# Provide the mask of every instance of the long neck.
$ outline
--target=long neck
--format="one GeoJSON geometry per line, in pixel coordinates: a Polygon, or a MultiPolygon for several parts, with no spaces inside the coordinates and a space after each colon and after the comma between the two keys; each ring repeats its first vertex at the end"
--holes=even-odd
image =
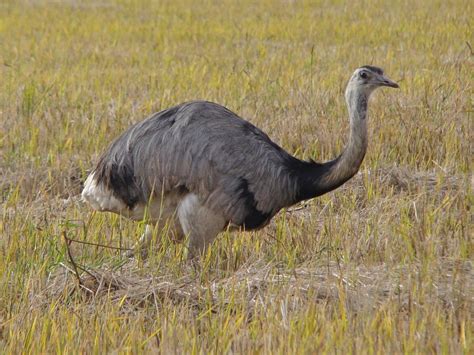
{"type": "Polygon", "coordinates": [[[367,111],[368,97],[367,93],[362,92],[356,88],[348,88],[346,91],[346,102],[348,107],[350,122],[350,129],[349,140],[341,155],[335,159],[322,164],[314,163],[307,165],[299,174],[298,185],[298,200],[306,199],[318,196],[333,190],[342,185],[357,173],[366,153],[367,145],[367,111]]]}

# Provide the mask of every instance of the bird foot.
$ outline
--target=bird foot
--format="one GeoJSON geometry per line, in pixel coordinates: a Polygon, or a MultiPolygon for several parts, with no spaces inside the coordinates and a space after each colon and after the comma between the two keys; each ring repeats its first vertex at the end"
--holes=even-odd
{"type": "Polygon", "coordinates": [[[145,248],[138,246],[134,248],[126,251],[126,252],[123,253],[123,256],[127,258],[137,258],[137,257],[143,260],[146,260],[148,257],[148,248],[145,248]]]}

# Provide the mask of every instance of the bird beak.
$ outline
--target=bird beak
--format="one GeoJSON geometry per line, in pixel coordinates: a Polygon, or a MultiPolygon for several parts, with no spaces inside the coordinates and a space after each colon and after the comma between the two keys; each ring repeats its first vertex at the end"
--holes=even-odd
{"type": "Polygon", "coordinates": [[[383,75],[379,77],[379,81],[380,85],[385,86],[391,87],[394,88],[399,88],[399,85],[394,81],[383,75]]]}

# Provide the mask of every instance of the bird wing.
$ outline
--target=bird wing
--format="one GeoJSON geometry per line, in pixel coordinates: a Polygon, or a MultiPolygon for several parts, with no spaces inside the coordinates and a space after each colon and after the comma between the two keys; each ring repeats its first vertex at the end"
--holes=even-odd
{"type": "Polygon", "coordinates": [[[296,188],[288,165],[295,159],[277,145],[262,131],[224,107],[210,102],[197,101],[182,104],[160,112],[133,126],[115,141],[104,155],[98,165],[99,170],[114,162],[116,170],[122,178],[122,190],[130,189],[123,196],[131,196],[146,201],[151,194],[165,193],[174,189],[183,189],[197,194],[202,203],[213,210],[222,213],[229,222],[251,229],[256,228],[267,223],[282,207],[290,205],[295,198],[296,188]],[[133,175],[133,180],[128,179],[128,175],[133,175]]]}

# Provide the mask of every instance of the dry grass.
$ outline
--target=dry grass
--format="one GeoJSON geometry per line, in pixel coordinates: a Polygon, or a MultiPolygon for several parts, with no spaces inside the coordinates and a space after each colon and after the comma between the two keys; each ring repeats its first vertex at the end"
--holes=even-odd
{"type": "MultiPolygon", "coordinates": [[[[220,278],[204,284],[193,275],[197,270],[187,263],[180,265],[187,271],[184,277],[177,279],[170,273],[155,275],[154,271],[148,269],[137,271],[139,267],[134,261],[118,268],[105,266],[81,272],[79,282],[74,268],[64,265],[51,277],[42,293],[33,296],[32,301],[33,308],[48,306],[52,299],[68,302],[75,296],[86,302],[106,297],[110,300],[121,304],[121,311],[127,314],[132,314],[142,307],[155,307],[159,313],[163,303],[170,302],[174,304],[185,303],[192,308],[196,308],[197,314],[204,309],[209,301],[217,308],[234,307],[241,307],[247,310],[248,318],[259,307],[265,308],[276,303],[284,302],[289,303],[290,311],[295,311],[311,302],[322,302],[326,304],[337,304],[342,301],[350,313],[370,312],[378,309],[381,305],[396,302],[400,312],[404,313],[419,305],[413,304],[410,285],[420,277],[420,265],[410,265],[415,268],[409,271],[407,267],[389,268],[384,264],[368,267],[348,267],[344,264],[330,263],[325,265],[308,267],[299,267],[288,271],[280,264],[260,262],[242,266],[228,277],[220,278]],[[241,294],[235,295],[237,289],[241,294]]],[[[458,304],[460,298],[467,299],[472,291],[473,280],[472,263],[443,260],[435,277],[420,285],[428,295],[427,299],[431,305],[443,308],[466,307],[468,304],[458,304]],[[453,285],[453,273],[456,277],[453,285]]]]}
{"type": "Polygon", "coordinates": [[[473,177],[472,80],[473,61],[471,20],[472,4],[467,1],[416,1],[391,3],[373,0],[357,3],[316,1],[194,2],[187,0],[161,1],[24,1],[5,1],[0,4],[0,349],[8,353],[82,352],[243,353],[473,353],[474,280],[472,230],[473,177]],[[377,64],[402,85],[401,91],[378,91],[370,109],[370,146],[359,175],[335,192],[281,212],[266,229],[252,233],[223,233],[200,264],[191,265],[183,261],[184,247],[169,240],[166,229],[156,231],[158,241],[148,261],[122,258],[120,250],[132,246],[144,227],[109,214],[94,214],[78,198],[82,183],[97,156],[113,138],[131,124],[156,111],[186,100],[203,98],[221,103],[257,124],[286,149],[301,158],[331,159],[340,152],[346,139],[347,115],[342,97],[344,85],[353,68],[363,64],[377,64]],[[66,243],[61,236],[92,244],[66,243]]]}

